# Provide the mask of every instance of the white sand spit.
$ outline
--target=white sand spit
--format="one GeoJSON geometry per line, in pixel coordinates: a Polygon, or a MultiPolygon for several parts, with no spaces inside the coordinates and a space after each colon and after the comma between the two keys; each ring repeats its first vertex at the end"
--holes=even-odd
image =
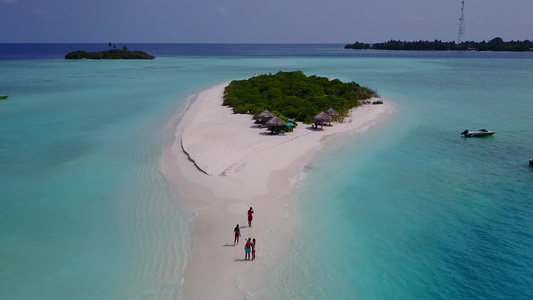
{"type": "Polygon", "coordinates": [[[313,130],[310,125],[300,124],[293,132],[282,135],[269,135],[267,129],[260,129],[255,125],[251,115],[233,114],[232,109],[222,105],[223,92],[227,82],[200,92],[195,100],[187,109],[177,124],[174,143],[163,155],[161,165],[163,172],[170,181],[178,186],[189,207],[197,214],[192,223],[193,249],[186,272],[181,299],[242,299],[259,291],[262,287],[261,283],[271,267],[290,249],[291,241],[296,229],[290,217],[298,213],[289,209],[288,201],[290,192],[301,168],[320,147],[327,146],[328,137],[339,134],[351,134],[367,130],[393,113],[392,106],[387,102],[381,105],[365,105],[354,110],[343,124],[336,123],[321,130],[313,130]],[[258,258],[255,262],[244,261],[244,238],[257,238],[258,246],[258,258]],[[233,247],[233,229],[237,223],[241,226],[241,242],[233,247]],[[247,226],[246,213],[249,207],[253,207],[255,212],[252,227],[247,226]]]}

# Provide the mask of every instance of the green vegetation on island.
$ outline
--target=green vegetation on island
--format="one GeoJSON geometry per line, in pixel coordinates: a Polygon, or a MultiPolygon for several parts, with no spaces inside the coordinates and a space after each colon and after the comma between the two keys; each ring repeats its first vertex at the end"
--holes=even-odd
{"type": "Polygon", "coordinates": [[[234,113],[255,115],[267,109],[286,121],[290,119],[309,124],[313,122],[313,116],[330,108],[334,109],[343,117],[348,114],[349,109],[360,105],[362,100],[378,97],[377,92],[353,82],[345,83],[337,79],[331,80],[325,77],[307,76],[301,71],[285,72],[280,71],[274,75],[260,75],[244,80],[234,80],[225,88],[223,104],[233,108],[234,113]]]}
{"type": "Polygon", "coordinates": [[[488,42],[484,41],[480,42],[467,41],[457,44],[454,42],[443,42],[439,40],[431,41],[415,41],[411,42],[391,40],[387,42],[370,44],[358,42],[345,45],[344,49],[365,49],[388,50],[405,50],[428,51],[533,51],[533,42],[528,40],[520,41],[514,41],[504,42],[501,37],[496,37],[488,42]]]}
{"type": "Polygon", "coordinates": [[[112,49],[104,51],[90,52],[85,51],[81,50],[68,53],[65,57],[65,59],[154,59],[155,57],[143,51],[139,51],[137,50],[133,51],[129,51],[125,45],[122,50],[118,49],[112,49]]]}

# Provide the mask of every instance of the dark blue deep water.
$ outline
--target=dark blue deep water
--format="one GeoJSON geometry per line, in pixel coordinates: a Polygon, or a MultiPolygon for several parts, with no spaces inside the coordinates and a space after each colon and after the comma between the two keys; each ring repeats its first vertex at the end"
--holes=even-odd
{"type": "MultiPolygon", "coordinates": [[[[141,50],[158,57],[186,56],[211,57],[223,56],[228,57],[357,57],[379,57],[388,58],[392,57],[403,58],[507,58],[512,59],[533,58],[533,52],[472,52],[432,51],[425,52],[417,51],[390,51],[368,50],[354,50],[344,49],[344,44],[185,44],[115,43],[117,50],[125,46],[130,50],[141,50]]],[[[78,50],[93,51],[109,50],[107,43],[91,43],[69,44],[54,43],[46,44],[32,43],[15,44],[0,44],[0,60],[13,59],[61,59],[69,52],[78,50]]]]}

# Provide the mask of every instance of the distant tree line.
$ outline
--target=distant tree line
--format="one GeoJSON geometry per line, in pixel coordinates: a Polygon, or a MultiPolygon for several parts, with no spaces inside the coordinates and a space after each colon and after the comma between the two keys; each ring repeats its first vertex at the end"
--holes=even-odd
{"type": "Polygon", "coordinates": [[[533,42],[528,40],[520,41],[514,41],[504,42],[501,37],[496,37],[488,42],[484,41],[481,42],[467,41],[457,44],[454,42],[443,42],[439,40],[431,41],[415,41],[411,42],[395,40],[391,40],[383,43],[375,43],[373,44],[357,42],[345,45],[344,49],[366,49],[389,50],[406,50],[429,51],[465,51],[469,50],[476,51],[533,51],[533,42]]]}
{"type": "Polygon", "coordinates": [[[291,72],[279,72],[274,75],[259,75],[246,80],[239,80],[233,81],[225,88],[223,104],[232,107],[235,113],[242,114],[251,114],[255,115],[267,109],[286,121],[290,119],[306,123],[313,123],[312,117],[321,112],[331,108],[335,109],[342,116],[346,116],[350,108],[358,106],[361,100],[369,99],[378,93],[354,82],[345,83],[337,79],[330,80],[324,77],[314,76],[306,76],[301,70],[291,72]]]}
{"type": "MultiPolygon", "coordinates": [[[[108,44],[110,50],[93,52],[89,52],[81,50],[68,53],[65,57],[65,59],[154,59],[155,57],[143,51],[129,51],[127,47],[123,46],[122,50],[118,49],[111,49],[111,43],[108,44]]],[[[113,45],[115,48],[117,47],[113,45]]]]}

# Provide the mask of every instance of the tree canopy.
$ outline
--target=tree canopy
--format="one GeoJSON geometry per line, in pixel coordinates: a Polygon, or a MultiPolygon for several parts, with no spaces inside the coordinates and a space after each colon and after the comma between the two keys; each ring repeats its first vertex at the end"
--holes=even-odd
{"type": "Polygon", "coordinates": [[[533,42],[528,40],[520,41],[514,41],[504,42],[502,38],[497,37],[488,42],[483,41],[481,42],[467,41],[457,44],[454,42],[443,42],[439,40],[431,41],[415,41],[411,42],[395,40],[391,40],[383,43],[377,43],[371,44],[358,42],[351,44],[345,45],[345,49],[367,49],[390,50],[406,50],[429,51],[450,51],[448,50],[461,51],[471,50],[480,51],[533,51],[533,42]]]}
{"type": "Polygon", "coordinates": [[[105,51],[90,52],[82,51],[84,50],[75,51],[68,53],[65,57],[65,59],[154,59],[155,57],[143,51],[129,51],[125,45],[122,50],[117,49],[113,49],[105,51]]]}
{"type": "Polygon", "coordinates": [[[225,88],[223,104],[233,108],[234,113],[255,115],[267,109],[283,119],[294,119],[301,122],[312,123],[312,117],[321,112],[331,108],[335,109],[342,116],[346,116],[350,108],[358,106],[360,100],[365,100],[378,95],[372,90],[361,86],[354,82],[345,83],[337,79],[330,80],[324,77],[314,76],[306,76],[302,71],[284,72],[280,71],[274,75],[260,75],[244,80],[234,80],[225,88]]]}

